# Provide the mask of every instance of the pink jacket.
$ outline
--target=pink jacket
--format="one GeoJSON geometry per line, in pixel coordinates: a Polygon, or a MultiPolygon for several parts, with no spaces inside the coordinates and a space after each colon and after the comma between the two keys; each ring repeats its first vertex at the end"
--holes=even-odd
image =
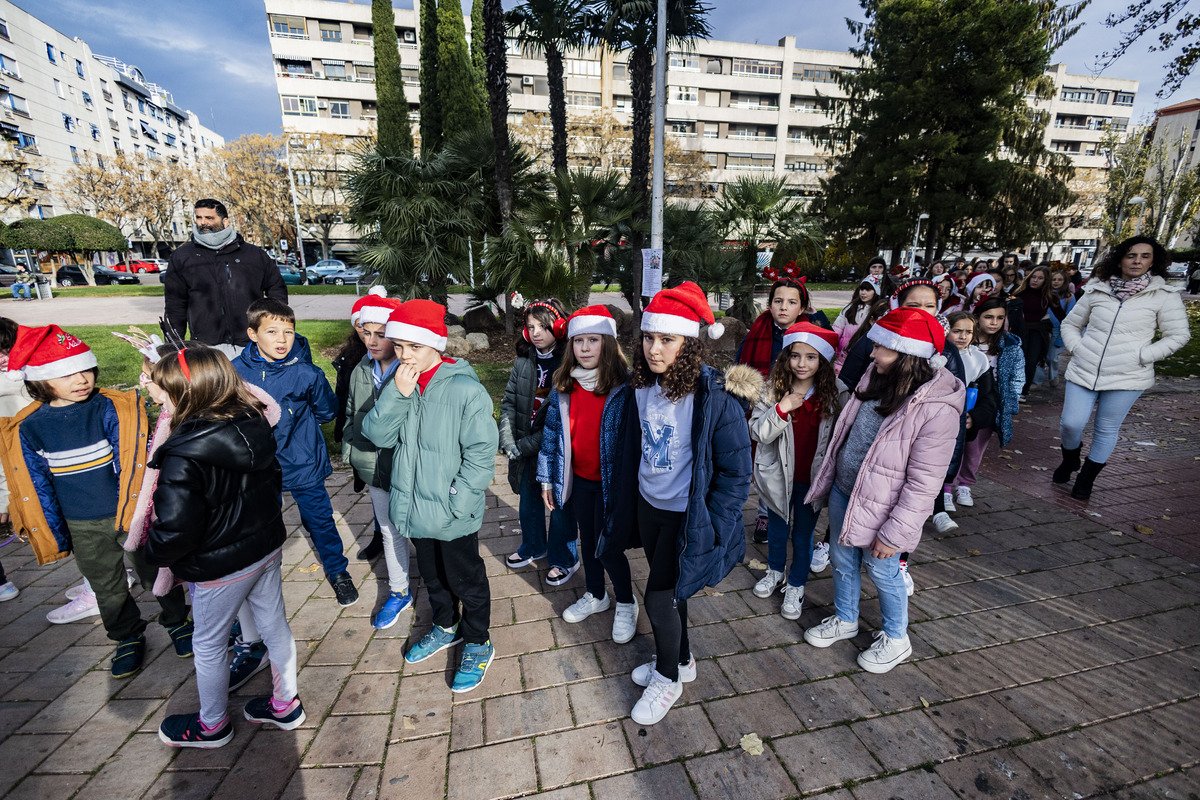
{"type": "MultiPolygon", "coordinates": [[[[865,458],[850,497],[839,541],[845,546],[870,547],[877,537],[889,547],[910,552],[918,546],[925,520],[930,516],[937,493],[941,491],[959,432],[959,420],[965,401],[965,387],[947,369],[937,369],[934,378],[919,388],[901,408],[885,419],[865,458]]],[[[827,454],[806,498],[806,502],[824,503],[834,484],[837,454],[847,438],[862,402],[852,393],[835,426],[827,454]]],[[[873,364],[860,381],[857,389],[864,389],[874,373],[873,364]]]]}

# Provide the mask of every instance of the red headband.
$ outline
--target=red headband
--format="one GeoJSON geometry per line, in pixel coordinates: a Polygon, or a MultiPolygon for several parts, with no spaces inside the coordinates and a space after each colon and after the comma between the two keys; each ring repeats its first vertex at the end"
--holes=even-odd
{"type": "Polygon", "coordinates": [[[543,301],[535,301],[528,304],[524,309],[524,313],[527,314],[534,308],[542,308],[551,312],[556,320],[561,320],[565,319],[562,313],[552,305],[543,301]]]}
{"type": "Polygon", "coordinates": [[[177,359],[183,373],[186,381],[190,383],[190,371],[185,356],[185,350],[179,350],[177,353],[177,359]]]}

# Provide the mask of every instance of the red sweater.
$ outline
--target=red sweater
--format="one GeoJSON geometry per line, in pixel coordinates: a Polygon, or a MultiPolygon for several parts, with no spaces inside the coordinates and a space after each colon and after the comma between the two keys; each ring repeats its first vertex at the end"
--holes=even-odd
{"type": "MultiPolygon", "coordinates": [[[[809,483],[811,478],[811,470],[818,442],[820,424],[822,416],[815,393],[790,414],[793,431],[793,438],[795,450],[794,482],[809,483]]],[[[783,414],[777,405],[776,410],[782,418],[787,419],[788,415],[783,414]]]]}
{"type": "Polygon", "coordinates": [[[607,396],[598,396],[591,392],[584,390],[576,379],[573,384],[574,388],[569,397],[569,434],[571,438],[572,456],[572,470],[575,475],[588,480],[601,481],[600,440],[601,418],[607,396]]]}

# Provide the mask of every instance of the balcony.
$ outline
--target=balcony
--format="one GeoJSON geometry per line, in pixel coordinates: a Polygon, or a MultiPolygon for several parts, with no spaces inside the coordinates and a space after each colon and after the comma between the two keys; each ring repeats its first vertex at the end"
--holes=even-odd
{"type": "Polygon", "coordinates": [[[697,133],[694,131],[667,131],[666,135],[676,138],[693,138],[697,137],[697,133]]]}
{"type": "Polygon", "coordinates": [[[729,104],[729,108],[749,110],[778,111],[780,107],[776,104],[765,105],[760,103],[754,103],[746,101],[737,101],[739,102],[729,104]]]}
{"type": "Polygon", "coordinates": [[[272,38],[276,38],[296,40],[309,40],[310,38],[306,33],[280,32],[269,28],[269,33],[272,38]]]}
{"type": "Polygon", "coordinates": [[[773,171],[773,165],[763,164],[728,164],[727,162],[725,169],[729,170],[748,171],[773,171]]]}
{"type": "Polygon", "coordinates": [[[777,141],[777,136],[770,136],[742,133],[736,133],[727,135],[727,139],[735,140],[752,141],[773,142],[777,141]]]}

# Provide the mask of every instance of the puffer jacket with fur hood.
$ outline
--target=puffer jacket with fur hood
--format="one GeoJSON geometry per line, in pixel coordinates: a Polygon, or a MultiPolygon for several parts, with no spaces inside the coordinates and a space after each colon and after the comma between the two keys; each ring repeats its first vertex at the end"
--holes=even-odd
{"type": "MultiPolygon", "coordinates": [[[[919,387],[904,405],[885,419],[865,457],[850,497],[840,537],[842,545],[869,548],[877,538],[887,546],[903,552],[914,551],[920,540],[923,526],[943,485],[954,450],[966,394],[963,383],[944,368],[937,370],[933,379],[919,387]]],[[[811,486],[806,502],[823,504],[833,487],[836,468],[836,455],[845,442],[862,403],[855,394],[851,394],[835,426],[826,456],[811,486]]],[[[874,371],[873,364],[858,384],[858,390],[865,389],[874,371]]]]}
{"type": "MultiPolygon", "coordinates": [[[[795,450],[794,432],[791,420],[782,418],[776,408],[780,398],[768,387],[752,413],[750,424],[750,437],[759,444],[755,451],[753,469],[754,485],[770,510],[790,523],[794,507],[792,502],[795,450]]],[[[818,473],[828,448],[836,415],[823,414],[818,429],[818,439],[809,477],[810,485],[818,473]]]]}
{"type": "Polygon", "coordinates": [[[1161,277],[1153,276],[1145,289],[1123,302],[1118,301],[1107,281],[1092,279],[1084,286],[1082,297],[1059,326],[1064,347],[1072,356],[1065,374],[1066,379],[1089,390],[1143,390],[1151,388],[1155,381],[1154,363],[1174,353],[1188,342],[1190,335],[1186,312],[1180,295],[1181,289],[1167,284],[1161,277]],[[1163,337],[1153,342],[1156,331],[1160,331],[1163,337]]]}

